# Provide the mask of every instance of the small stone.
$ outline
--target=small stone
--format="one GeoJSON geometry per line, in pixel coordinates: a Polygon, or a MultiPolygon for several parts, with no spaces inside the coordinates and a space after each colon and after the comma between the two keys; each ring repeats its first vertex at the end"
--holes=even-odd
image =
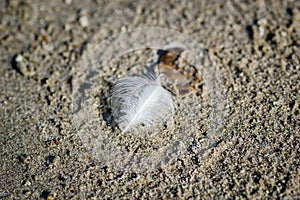
{"type": "Polygon", "coordinates": [[[264,35],[264,28],[265,27],[261,26],[260,25],[259,30],[260,37],[263,37],[264,35]]]}
{"type": "Polygon", "coordinates": [[[287,33],[284,31],[282,31],[281,34],[284,38],[285,37],[287,36],[287,33]]]}
{"type": "Polygon", "coordinates": [[[69,31],[71,28],[70,24],[66,24],[64,27],[66,31],[69,31]]]}
{"type": "Polygon", "coordinates": [[[72,0],[65,0],[65,3],[69,5],[70,4],[72,3],[72,0]]]}
{"type": "Polygon", "coordinates": [[[19,53],[15,59],[16,62],[21,63],[23,60],[23,56],[20,54],[19,53]]]}
{"type": "Polygon", "coordinates": [[[87,27],[89,24],[88,17],[86,16],[81,16],[79,19],[80,25],[83,27],[87,27]]]}
{"type": "Polygon", "coordinates": [[[26,181],[24,185],[25,186],[31,186],[31,182],[30,181],[26,181]]]}
{"type": "Polygon", "coordinates": [[[123,32],[127,31],[127,27],[126,26],[122,26],[121,28],[121,32],[123,32]]]}
{"type": "Polygon", "coordinates": [[[260,25],[267,25],[267,20],[265,18],[261,18],[263,19],[260,19],[257,23],[260,25]]]}

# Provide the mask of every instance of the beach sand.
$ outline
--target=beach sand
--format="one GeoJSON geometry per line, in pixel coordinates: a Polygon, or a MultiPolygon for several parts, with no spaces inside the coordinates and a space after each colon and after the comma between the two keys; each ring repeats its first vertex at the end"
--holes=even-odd
{"type": "MultiPolygon", "coordinates": [[[[61,0],[49,1],[27,0],[13,0],[0,2],[0,84],[2,88],[0,92],[0,199],[7,199],[234,199],[300,199],[300,53],[300,2],[296,0],[280,1],[171,1],[97,1],[61,0]],[[142,66],[157,59],[156,50],[148,47],[125,54],[119,55],[103,64],[106,53],[113,55],[101,42],[125,32],[139,28],[144,32],[152,33],[148,27],[161,27],[164,31],[173,30],[202,45],[197,50],[206,50],[210,63],[204,71],[200,71],[200,86],[189,96],[177,98],[177,109],[174,119],[155,135],[135,134],[122,134],[110,116],[109,92],[118,78],[138,73],[142,66]],[[163,148],[174,143],[170,148],[163,148]],[[116,154],[120,151],[126,154],[116,154]]],[[[162,41],[156,41],[163,47],[176,39],[162,37],[162,41]]],[[[128,40],[122,40],[120,46],[128,44],[128,40]]],[[[145,40],[151,40],[152,34],[146,35],[145,40]]]]}

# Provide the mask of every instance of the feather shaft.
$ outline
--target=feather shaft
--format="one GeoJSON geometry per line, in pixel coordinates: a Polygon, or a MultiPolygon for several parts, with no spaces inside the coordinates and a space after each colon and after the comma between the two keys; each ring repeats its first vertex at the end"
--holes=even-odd
{"type": "Polygon", "coordinates": [[[171,94],[161,86],[159,78],[147,77],[129,77],[119,79],[113,89],[111,98],[112,108],[112,113],[114,117],[116,122],[122,131],[123,133],[135,127],[143,124],[148,128],[158,126],[158,124],[166,121],[170,116],[174,114],[174,105],[171,94]]]}

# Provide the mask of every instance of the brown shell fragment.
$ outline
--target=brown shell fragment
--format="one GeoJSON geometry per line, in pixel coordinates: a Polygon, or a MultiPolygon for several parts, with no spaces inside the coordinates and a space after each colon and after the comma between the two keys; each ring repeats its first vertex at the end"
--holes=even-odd
{"type": "Polygon", "coordinates": [[[180,55],[184,50],[183,48],[177,47],[176,48],[172,48],[163,50],[158,50],[158,52],[159,58],[158,63],[165,65],[173,65],[176,60],[177,60],[180,55]]]}
{"type": "Polygon", "coordinates": [[[174,47],[176,48],[171,48],[163,50],[159,50],[158,53],[159,57],[158,62],[158,68],[159,72],[163,74],[165,79],[165,86],[171,90],[175,94],[178,96],[184,96],[191,93],[196,91],[197,87],[201,84],[201,80],[197,71],[195,67],[188,64],[188,66],[183,66],[177,61],[184,49],[180,47],[174,47]]]}

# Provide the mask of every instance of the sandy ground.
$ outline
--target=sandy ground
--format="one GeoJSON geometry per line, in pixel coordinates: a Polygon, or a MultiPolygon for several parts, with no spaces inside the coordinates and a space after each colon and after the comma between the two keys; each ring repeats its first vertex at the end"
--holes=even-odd
{"type": "MultiPolygon", "coordinates": [[[[79,1],[73,0],[58,1],[12,0],[0,2],[0,75],[0,104],[0,143],[1,147],[0,178],[0,199],[141,199],[195,199],[255,199],[300,199],[300,116],[299,112],[300,108],[300,2],[295,0],[281,1],[174,1],[170,2],[164,1],[116,1],[112,2],[96,0],[79,1]],[[120,32],[143,27],[161,27],[179,31],[207,47],[211,61],[220,76],[220,85],[226,103],[222,110],[222,125],[217,143],[208,149],[203,149],[202,140],[206,133],[205,120],[212,110],[203,111],[191,141],[186,141],[185,151],[164,166],[143,172],[117,169],[110,165],[106,166],[93,156],[85,142],[80,136],[72,114],[73,109],[74,87],[77,80],[73,73],[79,70],[83,55],[90,52],[89,47],[120,32]]],[[[98,118],[103,121],[99,126],[109,134],[117,134],[119,129],[113,130],[103,114],[100,105],[98,118]]],[[[139,58],[130,59],[130,55],[115,61],[131,64],[139,58]]],[[[185,127],[180,133],[184,135],[189,128],[189,120],[181,122],[185,127]]],[[[119,73],[112,67],[110,72],[103,72],[102,77],[119,73]]],[[[140,151],[147,151],[157,144],[155,140],[140,151]]],[[[108,87],[108,83],[99,81],[99,87],[108,87]]],[[[107,97],[105,92],[95,96],[107,97]]],[[[200,95],[204,105],[208,101],[200,95]]],[[[131,142],[130,137],[124,140],[131,142]]],[[[167,133],[162,137],[170,137],[167,133]]]]}

